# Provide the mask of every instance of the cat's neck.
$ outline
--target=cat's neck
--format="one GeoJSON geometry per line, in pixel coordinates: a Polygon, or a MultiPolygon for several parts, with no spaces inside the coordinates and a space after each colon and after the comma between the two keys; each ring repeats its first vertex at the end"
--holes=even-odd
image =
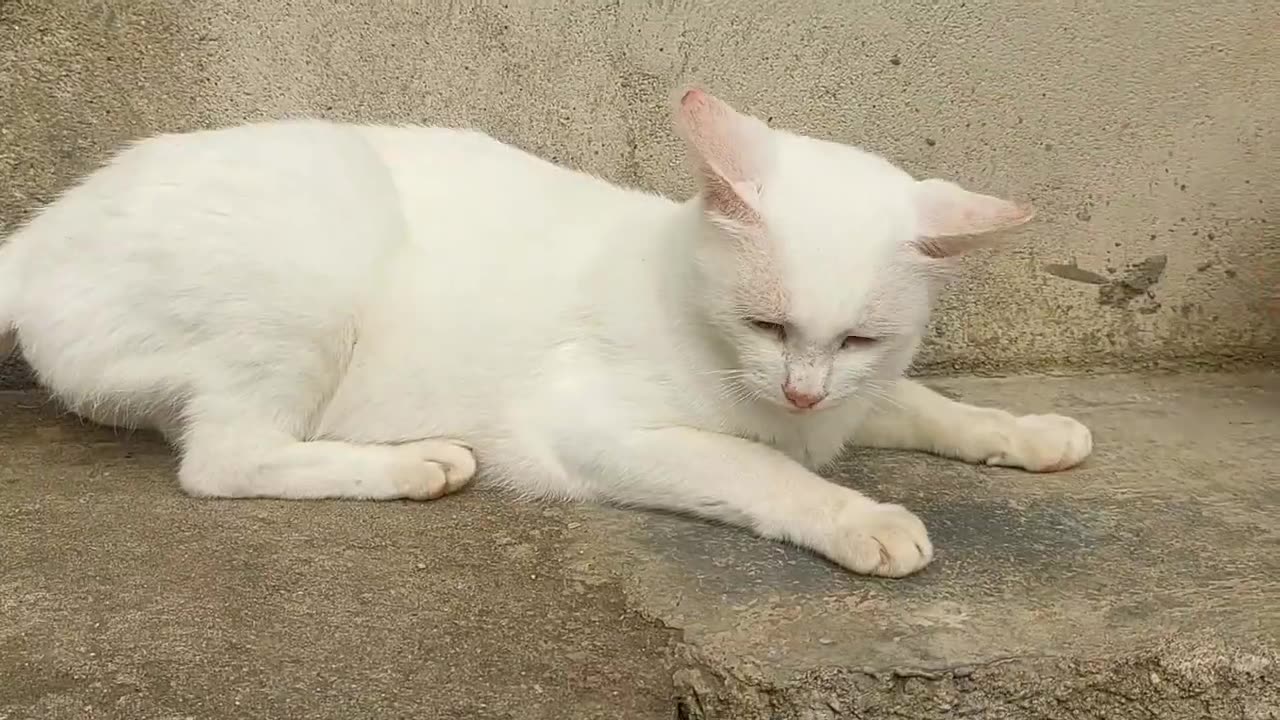
{"type": "Polygon", "coordinates": [[[658,288],[658,300],[680,347],[687,353],[690,365],[701,370],[718,370],[732,368],[732,360],[717,333],[709,332],[709,320],[700,304],[693,297],[699,283],[696,250],[706,230],[706,223],[703,197],[697,195],[679,204],[660,229],[659,250],[663,257],[662,270],[653,278],[658,288]]]}
{"type": "Polygon", "coordinates": [[[696,247],[706,229],[701,198],[696,196],[683,202],[667,201],[660,206],[649,205],[618,219],[608,249],[591,270],[591,291],[583,300],[608,344],[627,349],[634,362],[646,365],[646,374],[669,373],[669,380],[684,384],[684,376],[728,367],[724,348],[718,345],[694,297],[697,286],[696,247]]]}

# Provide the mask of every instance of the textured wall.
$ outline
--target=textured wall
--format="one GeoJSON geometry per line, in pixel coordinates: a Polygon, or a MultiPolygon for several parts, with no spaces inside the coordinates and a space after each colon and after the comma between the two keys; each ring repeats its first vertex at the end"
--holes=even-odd
{"type": "Polygon", "coordinates": [[[532,151],[616,180],[681,195],[690,191],[666,117],[671,87],[692,79],[780,126],[871,147],[917,172],[948,176],[982,189],[1032,199],[1042,213],[1009,250],[974,256],[946,301],[921,364],[926,368],[984,371],[1222,361],[1280,355],[1276,288],[1280,269],[1280,4],[1270,0],[1082,2],[963,0],[932,2],[817,0],[423,0],[139,1],[109,0],[2,0],[0,18],[0,220],[7,227],[129,137],[256,118],[308,114],[340,119],[477,125],[532,151]]]}

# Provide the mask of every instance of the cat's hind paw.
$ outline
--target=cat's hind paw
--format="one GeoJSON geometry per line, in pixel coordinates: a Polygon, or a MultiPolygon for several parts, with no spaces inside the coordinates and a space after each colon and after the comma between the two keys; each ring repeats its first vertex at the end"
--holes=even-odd
{"type": "Polygon", "coordinates": [[[849,508],[841,517],[828,556],[845,567],[862,574],[890,577],[902,577],[920,570],[932,560],[933,548],[924,524],[917,516],[899,505],[880,503],[873,503],[849,508]]]}
{"type": "Polygon", "coordinates": [[[1055,472],[1076,466],[1089,456],[1093,446],[1091,432],[1085,425],[1071,418],[1059,415],[1048,414],[1044,415],[1029,415],[1016,418],[1010,432],[1006,450],[987,459],[987,464],[1019,468],[1034,472],[1055,472]]]}
{"type": "Polygon", "coordinates": [[[403,456],[396,472],[395,485],[404,498],[415,500],[432,500],[459,490],[471,481],[477,471],[477,462],[471,448],[459,442],[448,440],[421,440],[396,446],[395,450],[403,456]]]}

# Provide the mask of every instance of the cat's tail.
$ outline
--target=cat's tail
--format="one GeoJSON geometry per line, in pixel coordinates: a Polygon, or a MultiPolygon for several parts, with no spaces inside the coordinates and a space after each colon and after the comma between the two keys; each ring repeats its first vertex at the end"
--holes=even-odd
{"type": "Polygon", "coordinates": [[[0,362],[5,361],[17,347],[16,309],[18,288],[18,270],[12,241],[7,242],[0,240],[0,362]]]}

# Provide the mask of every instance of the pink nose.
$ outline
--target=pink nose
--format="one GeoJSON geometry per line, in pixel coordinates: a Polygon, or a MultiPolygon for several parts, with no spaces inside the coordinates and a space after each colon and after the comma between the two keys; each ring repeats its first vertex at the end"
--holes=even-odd
{"type": "Polygon", "coordinates": [[[784,395],[791,404],[800,409],[809,409],[821,402],[826,395],[820,394],[811,394],[798,391],[789,385],[784,385],[784,395]]]}

